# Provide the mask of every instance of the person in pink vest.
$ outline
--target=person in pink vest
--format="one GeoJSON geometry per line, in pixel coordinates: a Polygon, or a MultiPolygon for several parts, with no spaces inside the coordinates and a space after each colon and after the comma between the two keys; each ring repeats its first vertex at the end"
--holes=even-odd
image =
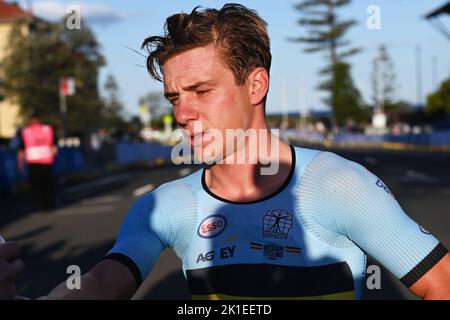
{"type": "Polygon", "coordinates": [[[53,167],[57,153],[57,148],[55,142],[55,135],[52,127],[41,122],[38,115],[34,113],[31,117],[28,125],[20,131],[21,145],[18,155],[18,167],[21,172],[24,172],[25,164],[28,164],[28,173],[30,185],[35,200],[43,211],[47,211],[53,209],[54,205],[53,167]]]}

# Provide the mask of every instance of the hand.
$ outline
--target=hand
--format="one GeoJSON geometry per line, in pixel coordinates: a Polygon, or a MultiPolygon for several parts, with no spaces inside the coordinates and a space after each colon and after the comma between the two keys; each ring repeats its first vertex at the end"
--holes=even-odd
{"type": "Polygon", "coordinates": [[[19,258],[21,249],[18,243],[11,242],[0,244],[0,299],[14,299],[16,296],[16,291],[15,280],[17,275],[21,273],[24,269],[24,264],[19,258]]]}

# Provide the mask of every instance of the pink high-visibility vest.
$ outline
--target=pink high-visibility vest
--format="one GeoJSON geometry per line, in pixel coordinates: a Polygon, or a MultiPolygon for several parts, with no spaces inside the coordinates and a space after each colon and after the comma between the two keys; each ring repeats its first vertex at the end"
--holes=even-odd
{"type": "Polygon", "coordinates": [[[54,137],[53,134],[53,130],[50,126],[42,124],[33,124],[23,129],[22,130],[22,137],[24,142],[25,148],[25,154],[27,163],[34,164],[54,164],[54,155],[52,149],[54,137]]]}

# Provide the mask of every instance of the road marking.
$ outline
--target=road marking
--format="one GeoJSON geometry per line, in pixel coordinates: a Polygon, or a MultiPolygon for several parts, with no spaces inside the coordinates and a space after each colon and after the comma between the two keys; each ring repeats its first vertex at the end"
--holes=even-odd
{"type": "Polygon", "coordinates": [[[71,187],[68,188],[64,190],[64,193],[74,193],[79,192],[86,189],[92,188],[96,188],[110,184],[128,179],[131,175],[127,173],[123,173],[118,175],[101,178],[91,182],[83,183],[82,184],[71,187]]]}
{"type": "Polygon", "coordinates": [[[123,198],[122,196],[118,195],[107,195],[109,196],[104,196],[92,198],[85,199],[80,202],[81,205],[89,205],[102,204],[113,203],[121,201],[123,198]]]}
{"type": "Polygon", "coordinates": [[[76,205],[61,208],[46,212],[38,211],[33,213],[28,217],[31,219],[37,219],[41,220],[44,218],[53,218],[63,216],[88,215],[90,214],[107,213],[114,213],[117,207],[113,205],[98,205],[89,207],[83,206],[84,207],[76,205]]]}
{"type": "Polygon", "coordinates": [[[180,178],[181,177],[185,176],[191,173],[192,171],[193,170],[189,168],[185,168],[181,170],[180,170],[178,174],[179,174],[180,178]]]}
{"type": "Polygon", "coordinates": [[[40,213],[36,214],[36,217],[49,216],[47,217],[56,216],[66,216],[83,215],[94,214],[105,213],[109,213],[113,212],[116,208],[115,206],[111,205],[101,205],[103,206],[85,207],[71,207],[60,209],[53,211],[50,213],[40,213]]]}
{"type": "Polygon", "coordinates": [[[133,191],[133,196],[138,197],[144,194],[153,190],[154,189],[154,185],[152,184],[148,184],[133,191]]]}
{"type": "Polygon", "coordinates": [[[405,172],[405,176],[411,180],[413,180],[425,182],[437,182],[438,180],[437,178],[430,176],[424,173],[413,170],[406,170],[405,172]]]}

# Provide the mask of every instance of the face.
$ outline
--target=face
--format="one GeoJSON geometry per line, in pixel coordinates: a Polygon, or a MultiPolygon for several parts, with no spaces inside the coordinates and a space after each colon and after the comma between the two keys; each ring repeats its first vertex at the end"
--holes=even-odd
{"type": "MultiPolygon", "coordinates": [[[[213,143],[217,143],[216,139],[212,139],[212,132],[216,138],[216,133],[220,132],[226,138],[226,129],[241,129],[246,130],[252,125],[253,109],[250,97],[250,89],[247,82],[241,86],[237,86],[232,71],[223,63],[218,49],[213,45],[206,46],[192,49],[175,56],[166,61],[163,66],[164,89],[166,98],[171,102],[175,118],[181,128],[186,130],[189,134],[190,142],[194,149],[200,148],[204,150],[213,143]]],[[[222,151],[225,158],[225,144],[224,140],[222,151]]]]}

